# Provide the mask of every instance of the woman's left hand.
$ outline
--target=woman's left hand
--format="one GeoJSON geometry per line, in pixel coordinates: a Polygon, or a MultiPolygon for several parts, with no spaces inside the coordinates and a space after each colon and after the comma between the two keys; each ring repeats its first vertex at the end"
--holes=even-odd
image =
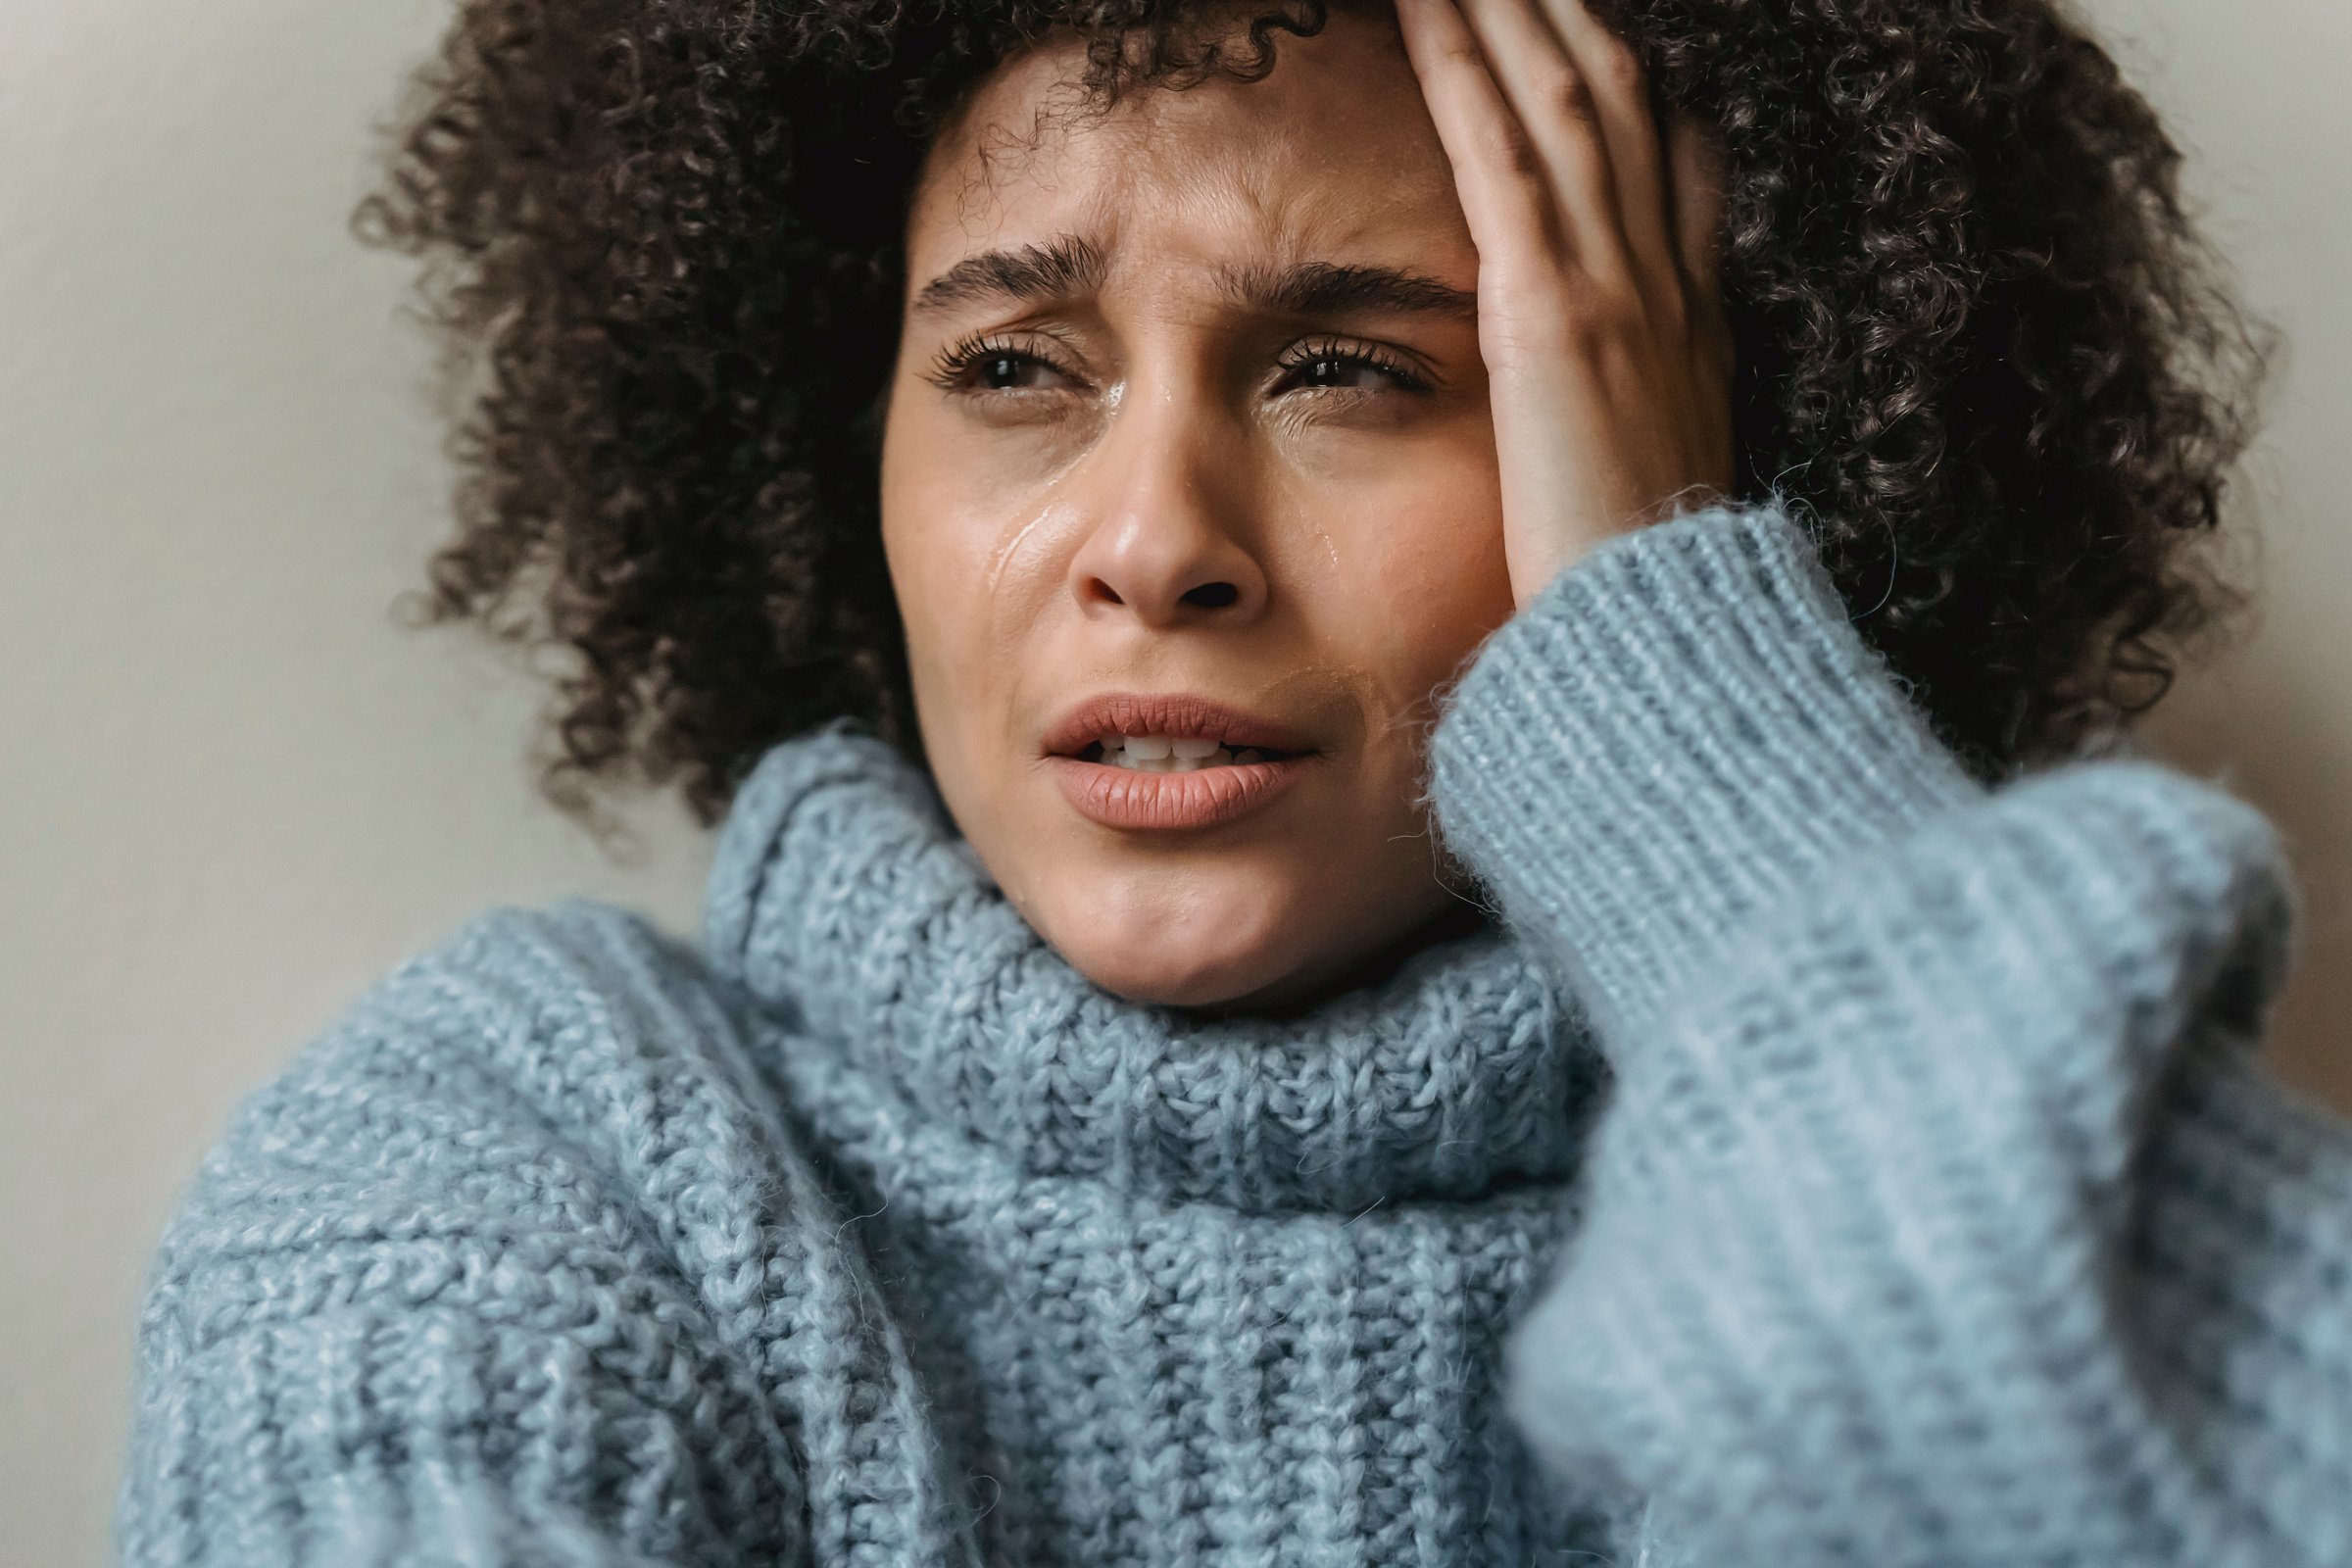
{"type": "Polygon", "coordinates": [[[1480,262],[1477,290],[1482,354],[1488,366],[1499,461],[1507,564],[1516,605],[1523,609],[1560,569],[1600,540],[1655,520],[1691,493],[1726,493],[1734,479],[1730,399],[1732,345],[1717,290],[1722,157],[1708,129],[1678,112],[1662,147],[1640,57],[1576,0],[1396,0],[1402,35],[1447,157],[1480,262]]]}

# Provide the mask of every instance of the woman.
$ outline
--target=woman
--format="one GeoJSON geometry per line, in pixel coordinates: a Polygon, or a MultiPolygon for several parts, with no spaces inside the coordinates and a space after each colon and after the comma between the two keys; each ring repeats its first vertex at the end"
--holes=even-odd
{"type": "Polygon", "coordinates": [[[1412,0],[1312,11],[491,3],[465,10],[374,218],[440,263],[446,318],[485,359],[461,537],[436,563],[441,609],[577,650],[551,790],[637,768],[724,818],[699,945],[594,903],[490,911],[392,973],[243,1107],[166,1237],[152,1283],[121,1532],[129,1563],[2336,1563],[2352,1554],[2347,1131],[2266,1079],[2252,1055],[2282,962],[2285,895],[2272,835],[2243,806],[2145,762],[2077,759],[2161,691],[2172,640],[2216,601],[2192,556],[2240,441],[2235,319],[2200,279],[2160,131],[2099,52],[2039,4],[1629,7],[1624,40],[1571,0],[1412,0]]]}

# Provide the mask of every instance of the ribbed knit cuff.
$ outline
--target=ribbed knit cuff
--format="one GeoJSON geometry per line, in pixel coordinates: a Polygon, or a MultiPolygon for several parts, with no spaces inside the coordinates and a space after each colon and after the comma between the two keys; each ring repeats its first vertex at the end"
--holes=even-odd
{"type": "Polygon", "coordinates": [[[1981,793],[1855,629],[1804,532],[1777,504],[1711,507],[1604,543],[1563,572],[1488,640],[1447,698],[1432,740],[1430,802],[1446,842],[1501,901],[1505,917],[1570,966],[1596,1007],[1633,1015],[1649,1012],[1733,930],[1838,857],[1865,852],[1919,818],[1981,793]]]}

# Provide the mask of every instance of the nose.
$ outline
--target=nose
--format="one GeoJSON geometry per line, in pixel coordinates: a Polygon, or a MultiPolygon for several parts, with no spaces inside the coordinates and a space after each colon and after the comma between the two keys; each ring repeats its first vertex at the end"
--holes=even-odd
{"type": "Polygon", "coordinates": [[[1082,503],[1094,522],[1070,560],[1069,587],[1084,613],[1125,613],[1157,630],[1190,625],[1239,625],[1257,616],[1268,598],[1268,580],[1256,554],[1245,456],[1219,434],[1217,416],[1177,398],[1161,402],[1140,418],[1132,405],[1086,460],[1082,503]]]}

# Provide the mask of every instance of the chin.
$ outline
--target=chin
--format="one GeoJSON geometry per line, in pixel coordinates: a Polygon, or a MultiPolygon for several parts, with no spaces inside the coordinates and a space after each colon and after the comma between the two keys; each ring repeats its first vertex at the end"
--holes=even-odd
{"type": "Polygon", "coordinates": [[[1281,996],[1299,972],[1312,966],[1312,956],[1298,945],[1307,931],[1284,899],[1268,900],[1262,878],[1232,889],[1202,889],[1180,875],[1147,870],[1133,873],[1129,887],[1095,885],[1048,891],[1044,908],[1026,912],[1039,933],[1066,961],[1098,986],[1131,1002],[1185,1007],[1214,1007],[1281,996]]]}

